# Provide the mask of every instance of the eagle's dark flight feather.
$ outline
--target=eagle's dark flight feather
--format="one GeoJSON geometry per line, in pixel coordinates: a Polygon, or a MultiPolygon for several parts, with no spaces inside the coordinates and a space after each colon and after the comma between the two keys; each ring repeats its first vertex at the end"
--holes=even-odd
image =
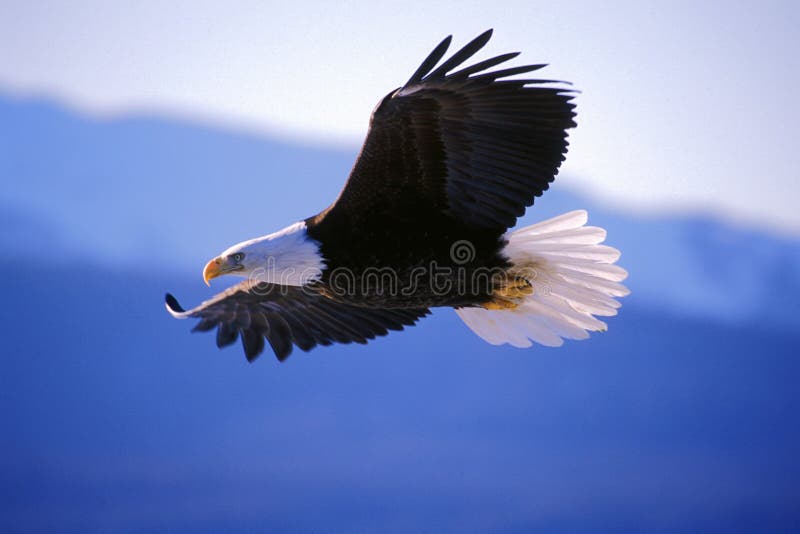
{"type": "MultiPolygon", "coordinates": [[[[505,266],[507,259],[499,254],[505,242],[504,234],[554,179],[567,149],[567,130],[575,125],[571,91],[558,82],[541,79],[508,79],[546,66],[539,64],[489,70],[518,56],[516,52],[499,55],[452,72],[479,51],[491,38],[491,29],[476,38],[438,66],[451,42],[451,36],[443,40],[426,58],[404,86],[389,93],[373,111],[369,132],[348,180],[336,201],[329,208],[305,221],[309,237],[319,243],[328,267],[365,268],[372,265],[405,268],[446,256],[452,240],[467,237],[477,247],[478,259],[488,266],[505,266]]],[[[206,331],[217,327],[217,345],[226,346],[241,338],[248,360],[252,360],[264,349],[266,339],[280,361],[288,357],[294,345],[305,351],[319,345],[365,341],[412,324],[429,313],[427,301],[410,301],[409,308],[373,304],[367,307],[332,299],[305,288],[246,281],[189,311],[182,310],[173,296],[167,294],[167,307],[174,316],[200,318],[195,330],[206,331]]]]}
{"type": "Polygon", "coordinates": [[[449,36],[434,50],[405,85],[386,96],[374,111],[369,132],[349,179],[336,202],[318,217],[317,223],[324,226],[325,218],[358,218],[359,224],[382,225],[397,215],[386,209],[386,198],[412,194],[416,201],[444,211],[467,226],[500,234],[515,224],[516,220],[553,181],[568,147],[566,130],[575,126],[571,90],[546,85],[560,82],[536,79],[501,79],[543,68],[542,64],[514,67],[488,72],[484,71],[515,57],[516,53],[504,54],[448,74],[481,49],[492,35],[489,30],[469,43],[434,70],[450,43],[449,36]]]}
{"type": "Polygon", "coordinates": [[[265,337],[279,360],[285,360],[292,351],[293,344],[306,352],[318,345],[355,342],[363,344],[376,337],[386,335],[389,330],[402,330],[404,326],[410,326],[429,313],[429,309],[393,309],[389,310],[359,307],[337,302],[306,288],[245,281],[219,294],[195,308],[185,312],[172,295],[166,294],[166,303],[169,310],[176,317],[201,318],[194,331],[207,331],[217,327],[217,346],[222,347],[233,344],[240,335],[247,359],[253,361],[264,348],[265,337]]]}

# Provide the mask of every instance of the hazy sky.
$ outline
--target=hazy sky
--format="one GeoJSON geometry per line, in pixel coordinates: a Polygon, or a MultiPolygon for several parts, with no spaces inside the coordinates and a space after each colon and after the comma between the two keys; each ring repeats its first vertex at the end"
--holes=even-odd
{"type": "Polygon", "coordinates": [[[572,187],[614,203],[638,209],[699,210],[800,235],[800,151],[798,147],[800,11],[796,3],[740,2],[628,2],[395,2],[381,6],[341,2],[80,2],[1,2],[0,7],[0,92],[53,97],[94,113],[113,114],[145,110],[219,121],[301,138],[356,146],[364,136],[370,111],[380,97],[404,81],[439,40],[452,32],[457,47],[487,28],[495,28],[495,36],[480,58],[508,51],[523,51],[517,62],[550,62],[543,76],[569,80],[580,90],[578,123],[562,179],[572,187]]]}

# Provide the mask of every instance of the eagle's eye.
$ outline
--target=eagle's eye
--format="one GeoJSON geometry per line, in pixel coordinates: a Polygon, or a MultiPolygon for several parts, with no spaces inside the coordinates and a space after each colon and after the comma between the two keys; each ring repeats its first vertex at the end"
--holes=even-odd
{"type": "Polygon", "coordinates": [[[245,254],[241,252],[240,252],[233,254],[231,257],[233,261],[237,263],[241,262],[244,258],[245,254]]]}

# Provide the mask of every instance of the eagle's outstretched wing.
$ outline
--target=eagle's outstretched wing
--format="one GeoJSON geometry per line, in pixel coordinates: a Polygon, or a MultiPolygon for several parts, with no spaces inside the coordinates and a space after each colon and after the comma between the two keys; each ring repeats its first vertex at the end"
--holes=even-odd
{"type": "Polygon", "coordinates": [[[219,348],[231,344],[240,336],[247,360],[252,361],[263,351],[265,337],[278,359],[282,361],[289,356],[294,345],[307,352],[318,345],[355,342],[363,344],[377,336],[386,335],[389,330],[402,330],[404,326],[410,326],[429,313],[429,309],[379,309],[354,306],[337,302],[305,288],[250,281],[245,281],[219,294],[191,310],[184,311],[172,295],[166,294],[166,308],[176,318],[197,318],[201,321],[195,326],[194,331],[208,331],[217,327],[216,343],[219,348]]]}
{"type": "Polygon", "coordinates": [[[546,65],[529,65],[490,71],[492,67],[516,57],[518,53],[504,54],[448,74],[480,50],[492,36],[489,29],[434,69],[452,41],[450,36],[436,47],[403,87],[389,93],[378,105],[372,115],[369,132],[349,179],[336,202],[315,219],[320,224],[325,218],[346,219],[358,225],[373,225],[395,216],[392,210],[409,208],[401,199],[413,199],[416,207],[445,211],[471,227],[503,233],[547,189],[557,173],[568,147],[566,130],[575,126],[571,91],[550,80],[506,78],[539,69],[546,65]]]}
{"type": "MultiPolygon", "coordinates": [[[[452,72],[482,48],[491,37],[491,30],[486,31],[437,67],[451,42],[450,36],[437,46],[404,86],[390,93],[376,106],[364,145],[347,182],[337,200],[324,212],[306,221],[318,242],[331,243],[351,237],[341,233],[342,228],[384,228],[389,234],[398,225],[432,214],[444,215],[465,227],[500,237],[549,185],[557,172],[567,148],[567,129],[575,126],[571,91],[550,80],[508,78],[539,69],[543,64],[489,70],[519,55],[515,53],[504,54],[452,72]]],[[[183,311],[173,296],[167,294],[167,307],[174,316],[200,318],[196,330],[207,331],[217,326],[217,345],[226,346],[241,337],[248,360],[262,352],[265,337],[280,360],[286,359],[295,345],[306,351],[317,345],[365,341],[412,324],[428,313],[428,309],[375,309],[343,304],[302,288],[243,282],[192,310],[183,311]]],[[[424,238],[427,226],[410,239],[424,238]]]]}

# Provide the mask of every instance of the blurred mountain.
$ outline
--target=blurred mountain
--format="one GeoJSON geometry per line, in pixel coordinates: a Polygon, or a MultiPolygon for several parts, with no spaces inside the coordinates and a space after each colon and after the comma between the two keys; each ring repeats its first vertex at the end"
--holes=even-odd
{"type": "Polygon", "coordinates": [[[797,242],[700,218],[647,218],[607,210],[556,186],[526,216],[522,224],[577,208],[589,208],[592,222],[609,228],[609,242],[623,250],[633,292],[606,333],[559,349],[491,347],[472,334],[450,310],[438,310],[415,327],[364,346],[337,346],[295,355],[282,365],[268,354],[249,366],[237,346],[218,352],[210,335],[189,335],[190,322],[173,320],[163,309],[163,293],[169,289],[189,305],[209,296],[198,275],[204,261],[235,241],[272,231],[325,207],[340,189],[356,152],[304,146],[204,125],[145,116],[103,121],[82,117],[49,102],[0,97],[0,286],[3,347],[0,356],[0,531],[117,532],[168,531],[560,532],[793,531],[800,529],[800,473],[795,457],[800,444],[797,346],[800,247],[797,242]]]}
{"type": "Polygon", "coordinates": [[[57,235],[74,250],[109,263],[134,263],[146,258],[159,268],[186,268],[229,245],[231,239],[261,234],[308,215],[304,211],[323,208],[337,193],[351,163],[346,152],[305,147],[189,123],[143,117],[106,121],[79,116],[47,101],[0,98],[0,175],[4,176],[0,188],[0,212],[10,211],[17,221],[27,216],[33,228],[17,227],[5,238],[24,247],[43,248],[26,240],[44,227],[57,228],[57,235]]]}
{"type": "MultiPolygon", "coordinates": [[[[0,243],[5,250],[47,257],[54,255],[143,270],[179,271],[195,277],[207,259],[239,240],[266,234],[323,209],[337,196],[356,155],[356,147],[350,151],[288,143],[274,138],[188,122],[141,116],[104,121],[78,115],[51,102],[0,96],[0,243]]],[[[588,208],[591,222],[609,229],[608,242],[623,251],[622,265],[629,269],[632,295],[628,300],[642,306],[743,324],[754,322],[782,327],[800,326],[800,241],[729,226],[703,217],[650,217],[609,210],[562,188],[558,181],[519,223],[526,224],[573,209],[588,208]]]]}
{"type": "Polygon", "coordinates": [[[415,327],[362,346],[335,346],[293,355],[281,365],[269,353],[248,365],[238,344],[219,352],[211,334],[189,334],[190,322],[171,319],[160,303],[166,287],[196,302],[206,293],[180,276],[147,276],[84,264],[35,265],[5,261],[0,263],[3,339],[0,399],[0,529],[4,532],[207,532],[266,531],[291,532],[677,532],[796,531],[800,526],[800,468],[795,455],[800,446],[798,333],[728,326],[625,306],[607,333],[555,349],[540,347],[528,350],[490,346],[472,334],[450,310],[438,310],[415,327]]]}

